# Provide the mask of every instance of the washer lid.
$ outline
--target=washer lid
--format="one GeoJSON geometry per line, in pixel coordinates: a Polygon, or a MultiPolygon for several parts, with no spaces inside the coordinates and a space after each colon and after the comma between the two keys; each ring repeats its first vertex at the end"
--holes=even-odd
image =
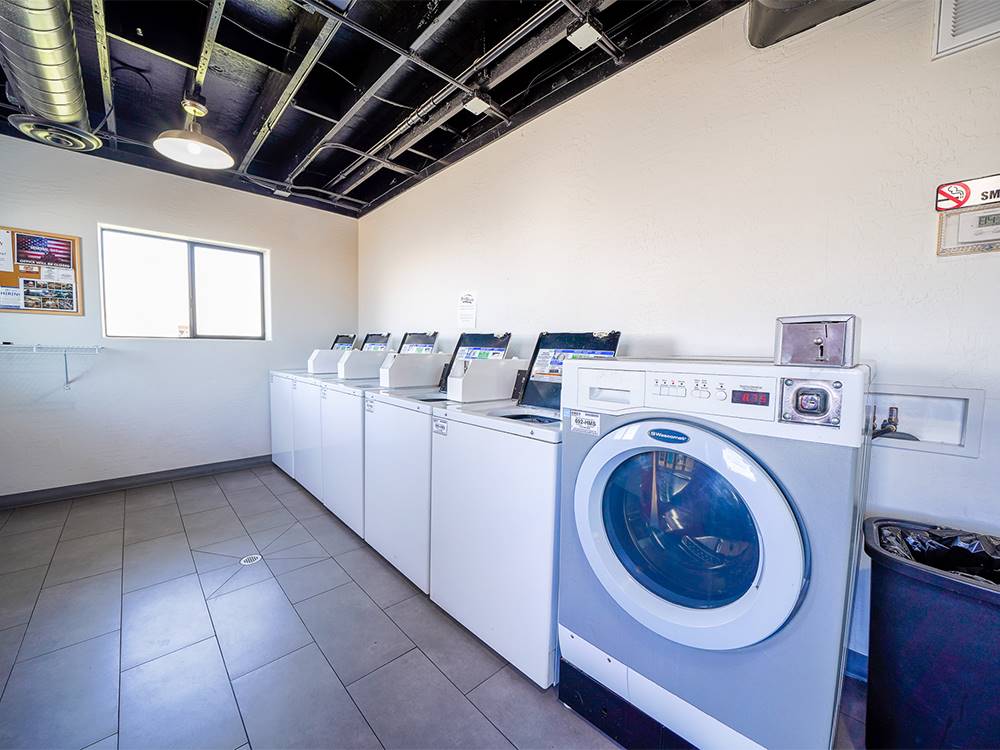
{"type": "Polygon", "coordinates": [[[576,527],[587,559],[604,588],[627,613],[651,630],[677,643],[704,649],[721,650],[739,648],[762,641],[780,629],[797,607],[808,571],[800,526],[787,498],[757,461],[728,440],[701,428],[670,420],[644,420],[614,430],[596,443],[585,458],[577,478],[574,501],[576,527]]]}

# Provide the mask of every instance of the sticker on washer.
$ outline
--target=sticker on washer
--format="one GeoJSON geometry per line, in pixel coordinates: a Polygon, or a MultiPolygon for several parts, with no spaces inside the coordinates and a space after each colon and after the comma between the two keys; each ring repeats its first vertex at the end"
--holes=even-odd
{"type": "Polygon", "coordinates": [[[432,427],[433,433],[441,435],[448,435],[448,424],[447,420],[440,418],[433,419],[432,427]]]}
{"type": "Polygon", "coordinates": [[[597,436],[600,430],[600,415],[581,411],[571,411],[570,416],[570,427],[571,431],[597,436]]]}

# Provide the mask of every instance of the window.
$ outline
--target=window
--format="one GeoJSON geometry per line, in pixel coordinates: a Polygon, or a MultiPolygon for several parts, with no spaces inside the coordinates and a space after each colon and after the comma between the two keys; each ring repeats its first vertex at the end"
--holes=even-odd
{"type": "Polygon", "coordinates": [[[105,334],[110,337],[215,338],[264,339],[264,294],[263,255],[260,251],[220,246],[118,230],[102,229],[102,261],[105,334]]]}

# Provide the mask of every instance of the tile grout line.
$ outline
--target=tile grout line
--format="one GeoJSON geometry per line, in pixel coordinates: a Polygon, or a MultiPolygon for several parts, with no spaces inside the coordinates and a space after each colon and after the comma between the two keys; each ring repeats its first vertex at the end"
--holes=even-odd
{"type": "MultiPolygon", "coordinates": [[[[317,597],[353,583],[357,583],[351,579],[325,590],[304,598],[296,602],[292,602],[292,606],[295,607],[299,604],[309,601],[317,597]]],[[[305,570],[324,561],[325,560],[319,560],[318,562],[281,574],[282,575],[286,575],[289,573],[297,572],[301,570],[305,570]]],[[[277,581],[278,576],[275,577],[277,581]]],[[[279,586],[281,585],[279,581],[279,586]]]]}
{"type": "MultiPolygon", "coordinates": [[[[424,657],[442,676],[445,680],[455,688],[461,697],[467,701],[469,705],[491,725],[514,748],[518,748],[515,742],[509,737],[474,703],[471,700],[468,696],[471,692],[497,674],[509,664],[506,659],[501,659],[503,662],[502,666],[480,683],[473,688],[467,693],[460,688],[417,643],[410,638],[410,637],[395,620],[387,610],[387,608],[382,610],[385,615],[395,624],[398,629],[406,635],[407,639],[414,643],[414,648],[420,652],[424,657]]],[[[402,601],[408,601],[415,597],[410,597],[402,601]]],[[[422,595],[422,592],[418,591],[418,595],[422,595]]],[[[395,604],[400,604],[400,601],[395,604]]],[[[494,653],[490,648],[491,653],[494,653]]]]}
{"type": "MultiPolygon", "coordinates": [[[[124,526],[127,513],[127,491],[123,505],[122,556],[121,579],[120,617],[119,628],[119,658],[117,704],[117,720],[116,727],[119,741],[115,745],[120,744],[122,702],[123,644],[125,597],[124,585],[125,573],[124,566],[125,546],[125,533],[124,526]]],[[[169,488],[179,515],[179,508],[176,501],[176,493],[171,482],[169,488]]]]}
{"type": "Polygon", "coordinates": [[[200,576],[196,569],[194,571],[186,573],[167,579],[148,584],[126,591],[123,590],[123,597],[135,593],[149,589],[162,584],[173,582],[192,575],[200,576]]]}
{"type": "Polygon", "coordinates": [[[48,575],[57,550],[60,543],[59,539],[62,534],[69,515],[69,508],[67,512],[49,558],[49,562],[45,565],[47,569],[41,585],[37,594],[23,634],[18,645],[10,672],[4,681],[3,687],[0,690],[0,702],[2,702],[14,671],[22,647],[41,594],[45,587],[45,580],[48,575]]]}
{"type": "Polygon", "coordinates": [[[389,666],[400,659],[410,654],[414,651],[418,651],[426,657],[416,644],[406,635],[408,641],[409,639],[413,646],[404,652],[364,674],[348,683],[342,683],[349,693],[349,688],[372,675],[376,672],[384,668],[389,666]]]}
{"type": "MultiPolygon", "coordinates": [[[[509,665],[509,662],[501,657],[497,653],[496,656],[501,660],[502,665],[495,671],[482,681],[467,692],[463,691],[438,665],[417,643],[410,638],[410,637],[396,621],[388,611],[389,608],[410,600],[418,596],[424,595],[423,592],[418,589],[414,595],[388,606],[384,608],[380,607],[381,610],[386,617],[390,619],[397,628],[414,644],[414,648],[420,652],[424,657],[442,676],[450,684],[457,690],[460,696],[468,702],[470,706],[490,724],[506,740],[514,748],[518,747],[514,741],[504,733],[502,729],[498,726],[468,697],[471,692],[493,677],[509,665]]],[[[454,621],[461,628],[461,624],[454,620],[445,612],[444,614],[454,621]]],[[[381,558],[388,564],[391,565],[385,558],[381,558]]],[[[496,654],[492,649],[489,649],[490,653],[496,654]]],[[[476,641],[482,643],[480,639],[476,638],[476,641]]],[[[427,597],[430,602],[429,595],[425,595],[427,597]]],[[[489,648],[486,644],[482,644],[488,648],[489,648]]],[[[373,670],[372,673],[379,670],[373,670]]],[[[382,666],[387,666],[388,663],[382,666]]],[[[476,637],[470,633],[474,638],[476,637]]],[[[382,667],[377,668],[381,669],[382,667]]]]}
{"type": "MultiPolygon", "coordinates": [[[[117,737],[117,732],[114,733],[99,739],[81,749],[86,750],[93,747],[99,743],[104,741],[112,737],[117,737]]],[[[117,741],[116,746],[117,748],[117,741]]]]}
{"type": "Polygon", "coordinates": [[[164,653],[154,657],[132,665],[127,668],[122,669],[120,664],[119,674],[120,675],[163,658],[173,655],[187,648],[203,643],[216,637],[213,631],[213,634],[199,640],[164,653]]]}
{"type": "Polygon", "coordinates": [[[498,674],[510,665],[505,659],[503,665],[469,690],[463,693],[467,697],[473,692],[498,674]]]}
{"type": "MultiPolygon", "coordinates": [[[[245,738],[247,743],[251,741],[246,725],[245,720],[232,684],[233,679],[230,673],[221,645],[218,640],[218,635],[214,620],[203,585],[199,575],[199,586],[203,593],[203,601],[209,618],[220,659],[226,673],[232,697],[243,728],[245,738]]],[[[189,551],[192,551],[192,560],[193,558],[193,553],[187,531],[185,526],[184,534],[188,542],[189,551]]],[[[219,485],[213,474],[211,476],[214,482],[219,485]]],[[[228,507],[232,508],[231,503],[228,507]]],[[[227,504],[229,503],[227,496],[227,504]]]]}
{"type": "Polygon", "coordinates": [[[50,586],[44,586],[44,580],[42,590],[43,591],[66,585],[75,583],[79,581],[83,581],[118,571],[123,571],[123,568],[120,567],[87,575],[53,584],[50,586]]]}
{"type": "MultiPolygon", "coordinates": [[[[292,603],[287,593],[277,580],[277,578],[268,565],[268,570],[271,572],[275,582],[279,589],[282,593],[288,602],[292,610],[305,630],[309,635],[312,640],[312,643],[315,643],[320,652],[327,663],[331,669],[334,675],[340,683],[345,692],[359,714],[365,722],[372,734],[376,739],[380,746],[384,749],[384,744],[378,736],[374,729],[371,725],[364,713],[357,704],[347,687],[341,679],[339,675],[327,656],[316,640],[315,636],[304,621],[299,613],[296,608],[294,603],[292,603]]],[[[309,530],[309,529],[303,526],[306,532],[321,548],[325,550],[322,544],[318,542],[309,530]]],[[[242,720],[242,710],[239,706],[238,698],[237,701],[237,707],[240,713],[242,720]]],[[[239,519],[242,526],[243,522],[242,519],[239,519]]],[[[296,516],[296,522],[300,521],[296,516]]],[[[334,559],[330,555],[328,559],[334,559]]],[[[235,690],[233,687],[234,695],[235,700],[235,690]]],[[[248,740],[249,742],[249,734],[247,734],[248,740]]],[[[272,660],[271,664],[272,663],[277,660],[272,660]]],[[[302,567],[308,567],[307,565],[302,567]]],[[[291,572],[290,570],[285,572],[291,572]]],[[[350,576],[349,572],[347,576],[350,576]]],[[[227,674],[228,672],[228,666],[227,668],[227,674]]],[[[378,607],[377,603],[375,606],[378,607]]],[[[278,658],[283,658],[282,656],[278,658]]],[[[351,580],[353,581],[353,577],[351,580]]],[[[252,741],[251,746],[252,748],[252,741]]],[[[284,503],[281,504],[284,505],[284,503]]],[[[266,565],[266,559],[265,561],[266,565]]]]}
{"type": "Polygon", "coordinates": [[[19,662],[15,662],[15,666],[19,664],[26,664],[42,657],[57,653],[60,651],[92,641],[109,635],[116,632],[119,632],[120,628],[115,629],[88,637],[76,642],[67,644],[43,653],[36,654],[19,662]]]}
{"type": "MultiPolygon", "coordinates": [[[[199,579],[207,607],[208,600],[214,597],[216,593],[222,589],[227,583],[238,575],[241,571],[241,566],[239,562],[235,563],[238,567],[218,586],[214,588],[211,594],[207,593],[204,585],[201,581],[201,578],[199,574],[199,579]]],[[[206,571],[210,573],[215,571],[206,571]]],[[[241,589],[237,589],[233,591],[240,590],[241,589]]]]}

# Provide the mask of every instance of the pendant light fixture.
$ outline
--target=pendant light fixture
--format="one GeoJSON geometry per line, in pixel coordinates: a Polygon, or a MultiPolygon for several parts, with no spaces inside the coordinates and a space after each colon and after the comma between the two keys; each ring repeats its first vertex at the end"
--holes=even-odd
{"type": "Polygon", "coordinates": [[[172,160],[197,168],[218,170],[231,168],[236,162],[226,147],[214,139],[204,134],[198,119],[209,113],[204,98],[191,95],[182,99],[181,106],[187,115],[185,128],[180,130],[167,130],[160,134],[153,143],[154,148],[162,155],[172,160]]]}

